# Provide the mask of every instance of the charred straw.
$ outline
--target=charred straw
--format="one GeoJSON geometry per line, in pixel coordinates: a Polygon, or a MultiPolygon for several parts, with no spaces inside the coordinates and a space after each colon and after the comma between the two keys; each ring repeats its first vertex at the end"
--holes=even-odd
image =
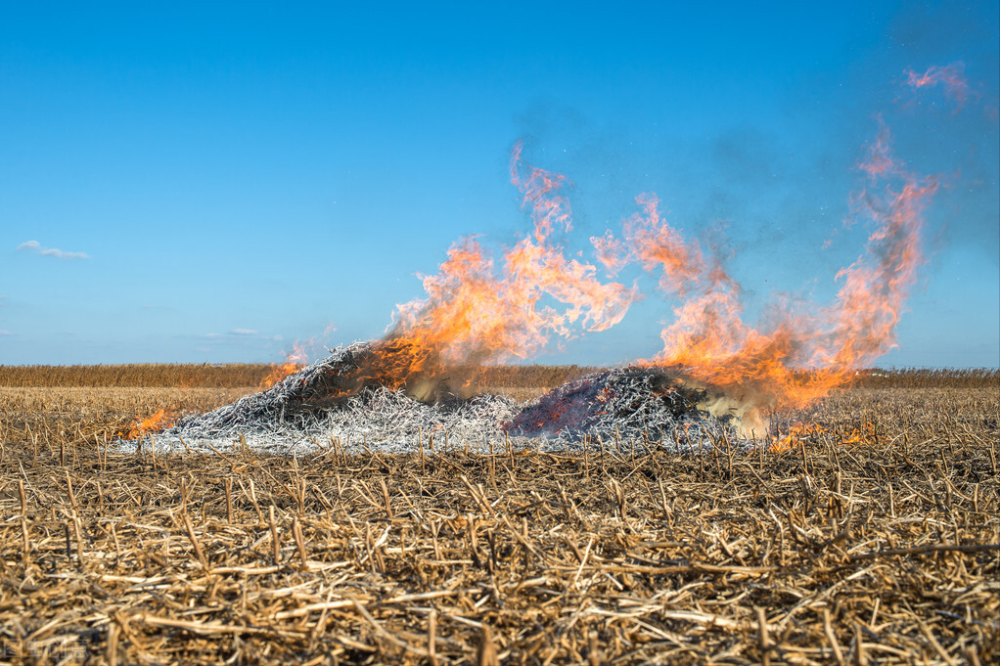
{"type": "MultiPolygon", "coordinates": [[[[287,377],[266,390],[246,396],[214,411],[184,418],[146,446],[222,451],[240,441],[240,446],[289,454],[314,451],[318,441],[337,441],[348,450],[357,451],[363,447],[391,452],[414,452],[436,435],[469,443],[475,448],[494,446],[505,450],[539,445],[548,450],[579,450],[589,442],[633,440],[648,448],[654,446],[683,451],[699,447],[704,442],[736,437],[735,425],[727,417],[715,418],[697,408],[705,392],[685,387],[661,371],[645,368],[624,368],[596,373],[566,384],[523,406],[505,395],[462,395],[462,387],[438,367],[435,374],[421,374],[420,365],[425,359],[408,357],[409,350],[393,347],[391,342],[363,342],[336,349],[330,356],[287,377]]],[[[143,439],[122,446],[139,447],[143,439]]]]}

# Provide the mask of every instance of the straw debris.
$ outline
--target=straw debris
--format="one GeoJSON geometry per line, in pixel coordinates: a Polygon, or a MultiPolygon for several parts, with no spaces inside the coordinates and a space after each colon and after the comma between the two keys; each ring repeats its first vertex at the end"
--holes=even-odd
{"type": "Polygon", "coordinates": [[[465,440],[482,449],[498,446],[521,448],[537,445],[539,438],[549,451],[578,450],[587,441],[603,441],[620,447],[622,440],[641,441],[640,447],[667,446],[681,451],[701,447],[704,441],[738,437],[729,417],[717,418],[697,408],[706,391],[688,388],[658,370],[629,368],[598,372],[556,388],[525,406],[506,396],[481,393],[468,398],[449,391],[447,379],[415,381],[419,396],[404,387],[387,386],[383,376],[371,369],[378,366],[379,343],[364,342],[338,348],[330,356],[291,375],[266,390],[249,395],[209,413],[190,416],[152,438],[133,438],[121,445],[132,451],[146,444],[170,451],[181,447],[220,452],[239,440],[242,447],[288,454],[312,453],[331,440],[354,452],[367,449],[406,453],[432,446],[434,434],[465,440]]]}
{"type": "Polygon", "coordinates": [[[682,455],[663,448],[608,450],[587,466],[582,454],[497,448],[492,455],[426,447],[422,472],[417,454],[376,456],[332,448],[295,458],[260,453],[124,455],[77,443],[63,462],[57,435],[44,437],[36,456],[32,442],[6,442],[0,473],[0,502],[7,527],[0,535],[0,631],[4,660],[73,663],[181,663],[256,662],[463,664],[642,663],[993,663],[1000,654],[1000,528],[995,457],[997,395],[938,395],[950,408],[925,412],[927,394],[860,391],[825,406],[826,432],[812,435],[808,451],[752,452],[682,455]],[[882,411],[879,442],[842,443],[849,426],[873,407],[882,411]]]}
{"type": "Polygon", "coordinates": [[[703,452],[682,454],[666,446],[589,447],[581,451],[547,452],[540,447],[467,451],[461,438],[425,437],[424,455],[357,451],[329,443],[309,455],[277,456],[248,447],[212,453],[158,450],[126,455],[104,446],[119,419],[67,422],[53,412],[23,413],[16,398],[2,393],[4,423],[29,424],[25,430],[4,429],[0,478],[0,661],[7,663],[88,663],[533,664],[759,663],[782,664],[989,664],[1000,659],[1000,481],[996,457],[1000,390],[987,389],[896,389],[851,389],[798,416],[823,427],[808,431],[796,448],[748,450],[709,442],[703,452]]]}

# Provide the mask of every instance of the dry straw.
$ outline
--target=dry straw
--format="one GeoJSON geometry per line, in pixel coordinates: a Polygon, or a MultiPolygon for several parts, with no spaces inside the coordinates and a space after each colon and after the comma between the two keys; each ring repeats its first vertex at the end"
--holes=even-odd
{"type": "Polygon", "coordinates": [[[122,455],[103,450],[103,436],[118,417],[61,428],[59,412],[4,411],[4,419],[33,425],[9,427],[0,468],[0,503],[7,529],[0,531],[0,644],[6,661],[45,663],[231,663],[502,664],[786,663],[989,664],[1000,659],[1000,529],[996,451],[1000,397],[995,389],[853,389],[799,416],[826,427],[803,438],[808,450],[756,452],[707,442],[704,454],[681,455],[624,441],[602,454],[495,451],[493,455],[463,453],[463,443],[420,456],[355,453],[335,445],[296,459],[253,453],[122,455]],[[878,420],[878,438],[842,443],[872,417],[878,420]]]}

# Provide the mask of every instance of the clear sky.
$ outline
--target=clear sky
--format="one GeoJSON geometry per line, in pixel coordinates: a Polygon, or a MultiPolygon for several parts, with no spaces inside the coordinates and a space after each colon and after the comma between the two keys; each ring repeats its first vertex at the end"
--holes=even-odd
{"type": "MultiPolygon", "coordinates": [[[[655,191],[672,226],[727,248],[729,268],[743,284],[749,315],[782,292],[825,302],[837,292],[836,272],[861,253],[867,230],[844,224],[860,179],[856,164],[883,121],[892,133],[896,156],[919,174],[940,174],[945,184],[928,211],[927,262],[899,328],[899,347],[881,359],[884,366],[1000,366],[1000,139],[997,132],[1000,31],[996,2],[677,3],[208,3],[53,3],[0,0],[0,364],[278,361],[297,339],[329,345],[382,336],[396,304],[422,296],[419,274],[432,274],[453,242],[471,233],[498,252],[529,231],[532,223],[507,175],[510,150],[521,139],[527,162],[566,175],[576,226],[563,244],[573,252],[636,211],[635,195],[655,191]],[[963,102],[943,84],[911,89],[904,74],[957,64],[969,88],[963,102]]],[[[656,293],[654,280],[633,275],[645,296],[616,328],[551,344],[540,363],[610,364],[651,356],[661,348],[659,332],[676,303],[656,293]]]]}

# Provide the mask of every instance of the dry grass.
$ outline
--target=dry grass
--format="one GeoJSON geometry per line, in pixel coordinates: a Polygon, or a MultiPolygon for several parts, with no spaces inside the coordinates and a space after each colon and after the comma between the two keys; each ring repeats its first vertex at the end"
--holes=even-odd
{"type": "Polygon", "coordinates": [[[955,369],[922,369],[910,368],[887,371],[871,369],[857,373],[851,387],[878,388],[1000,388],[1000,370],[987,368],[955,369]]]}
{"type": "MultiPolygon", "coordinates": [[[[276,367],[269,364],[128,364],[124,365],[59,366],[0,366],[0,387],[97,387],[232,388],[257,387],[276,367]]],[[[856,374],[851,385],[855,388],[1000,388],[1000,369],[981,369],[956,370],[910,369],[886,370],[864,370],[856,374]]],[[[552,388],[600,370],[596,367],[523,365],[490,367],[459,367],[452,370],[455,375],[473,381],[477,387],[488,388],[521,389],[552,388]]]]}
{"type": "Polygon", "coordinates": [[[272,372],[274,366],[267,364],[127,364],[123,365],[33,366],[0,366],[0,386],[15,387],[53,387],[58,388],[81,387],[127,388],[150,387],[179,388],[234,388],[258,386],[262,380],[272,372]]]}
{"type": "MultiPolygon", "coordinates": [[[[0,386],[15,387],[110,387],[129,388],[146,387],[227,388],[256,387],[276,368],[270,364],[127,364],[123,365],[55,366],[0,366],[0,386]]],[[[520,366],[477,367],[457,367],[452,371],[456,376],[471,379],[481,386],[519,388],[554,387],[600,370],[593,367],[524,365],[520,366]]]]}
{"type": "Polygon", "coordinates": [[[207,411],[232,402],[253,389],[153,388],[0,388],[0,443],[16,442],[35,443],[50,447],[62,445],[80,446],[110,437],[125,430],[138,418],[143,418],[160,409],[167,408],[178,413],[207,411]]]}
{"type": "MultiPolygon", "coordinates": [[[[707,448],[700,456],[596,448],[578,457],[500,450],[491,456],[467,455],[458,441],[421,456],[346,455],[332,442],[322,454],[298,459],[263,457],[235,446],[221,455],[121,456],[103,450],[103,436],[142,411],[185,399],[166,393],[115,393],[0,394],[5,433],[0,460],[0,661],[43,663],[404,663],[423,664],[844,663],[994,664],[1000,656],[1000,477],[997,469],[1000,391],[981,389],[857,389],[840,393],[802,417],[825,425],[804,446],[780,454],[707,448]],[[841,444],[847,433],[865,424],[870,435],[856,445],[841,444]],[[29,438],[9,423],[31,424],[29,438]]],[[[205,409],[231,396],[209,391],[188,399],[205,409]]]]}

